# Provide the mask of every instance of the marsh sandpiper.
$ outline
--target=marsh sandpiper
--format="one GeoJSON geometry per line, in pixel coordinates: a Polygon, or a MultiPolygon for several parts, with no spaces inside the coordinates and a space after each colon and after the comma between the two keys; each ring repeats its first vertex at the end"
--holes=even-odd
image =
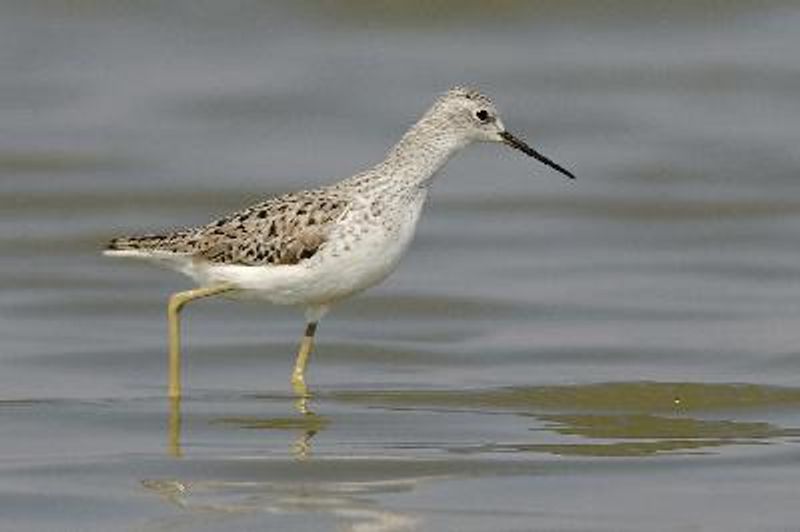
{"type": "Polygon", "coordinates": [[[306,326],[290,381],[297,396],[308,396],[305,374],[318,322],[334,304],[383,280],[394,270],[411,241],[433,176],[457,151],[475,142],[499,142],[517,149],[573,179],[574,174],[545,157],[506,130],[491,99],[476,90],[457,86],[442,95],[376,166],[336,183],[317,189],[290,193],[265,200],[200,227],[159,234],[116,238],[107,246],[106,255],[144,259],[189,275],[200,287],[171,295],[168,306],[169,340],[169,397],[180,397],[180,311],[190,300],[219,295],[261,299],[276,304],[305,307],[306,326]]]}

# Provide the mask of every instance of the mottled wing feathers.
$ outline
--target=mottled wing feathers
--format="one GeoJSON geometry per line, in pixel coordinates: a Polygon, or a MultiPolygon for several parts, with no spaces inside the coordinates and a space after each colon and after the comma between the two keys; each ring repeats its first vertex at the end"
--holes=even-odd
{"type": "Polygon", "coordinates": [[[112,240],[109,249],[116,250],[129,249],[184,254],[201,258],[214,263],[259,266],[297,263],[313,256],[328,238],[330,225],[343,215],[347,206],[347,199],[329,188],[293,193],[273,198],[232,214],[199,228],[180,231],[165,235],[150,235],[112,240]]]}
{"type": "Polygon", "coordinates": [[[216,221],[202,228],[197,236],[197,254],[210,261],[217,262],[250,265],[279,264],[295,264],[314,255],[327,238],[330,223],[334,221],[344,212],[347,203],[343,198],[314,191],[307,191],[285,195],[264,202],[216,221]]]}

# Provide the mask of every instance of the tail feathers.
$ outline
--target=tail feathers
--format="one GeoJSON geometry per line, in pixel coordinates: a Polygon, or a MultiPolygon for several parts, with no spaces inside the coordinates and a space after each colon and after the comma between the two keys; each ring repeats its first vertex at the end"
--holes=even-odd
{"type": "Polygon", "coordinates": [[[169,240],[165,235],[143,235],[145,236],[127,237],[121,237],[112,239],[107,246],[105,251],[125,251],[134,250],[149,251],[162,250],[166,251],[164,244],[169,240]]]}
{"type": "Polygon", "coordinates": [[[173,255],[190,255],[196,252],[194,234],[188,231],[183,231],[164,235],[155,234],[127,237],[121,237],[111,240],[104,251],[106,255],[128,256],[173,255]]]}
{"type": "Polygon", "coordinates": [[[139,259],[154,262],[159,265],[185,272],[187,265],[187,261],[191,262],[193,252],[185,246],[175,240],[176,235],[145,235],[132,237],[122,237],[111,240],[103,251],[103,255],[111,257],[139,259]]]}

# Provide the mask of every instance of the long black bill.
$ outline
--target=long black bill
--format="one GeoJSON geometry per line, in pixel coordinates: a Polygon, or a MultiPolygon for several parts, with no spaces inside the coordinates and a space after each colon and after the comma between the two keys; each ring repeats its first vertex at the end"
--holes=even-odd
{"type": "Polygon", "coordinates": [[[523,141],[506,131],[504,131],[499,134],[503,139],[504,143],[514,148],[519,150],[558,171],[570,178],[575,180],[575,175],[569,171],[553,161],[536,151],[523,141]]]}

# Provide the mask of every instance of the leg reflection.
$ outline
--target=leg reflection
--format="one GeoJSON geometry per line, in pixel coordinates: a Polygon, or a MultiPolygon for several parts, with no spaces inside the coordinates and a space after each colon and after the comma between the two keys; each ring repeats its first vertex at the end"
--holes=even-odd
{"type": "Polygon", "coordinates": [[[301,426],[305,426],[305,430],[301,433],[292,445],[290,449],[296,460],[301,461],[305,461],[311,458],[312,450],[312,439],[317,433],[327,422],[312,411],[310,406],[311,398],[307,391],[305,395],[298,397],[295,401],[295,408],[302,417],[301,422],[301,426]]]}
{"type": "MultiPolygon", "coordinates": [[[[291,454],[297,461],[305,461],[310,459],[312,454],[312,440],[317,433],[325,429],[330,421],[326,418],[315,414],[311,409],[311,396],[295,398],[294,405],[300,416],[271,418],[239,417],[222,418],[214,420],[211,424],[232,424],[244,429],[275,430],[287,430],[294,431],[299,429],[299,434],[290,447],[291,454]]],[[[169,402],[169,413],[167,427],[167,455],[180,459],[183,455],[181,440],[182,423],[181,397],[170,397],[169,402]]]]}

